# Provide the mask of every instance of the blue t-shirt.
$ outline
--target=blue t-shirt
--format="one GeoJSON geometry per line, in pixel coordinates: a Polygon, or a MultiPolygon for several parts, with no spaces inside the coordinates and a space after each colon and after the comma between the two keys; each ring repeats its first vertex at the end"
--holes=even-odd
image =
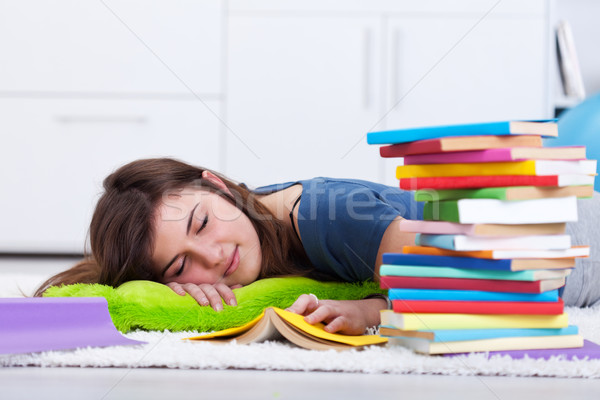
{"type": "Polygon", "coordinates": [[[355,282],[373,279],[377,253],[384,233],[391,221],[400,216],[409,219],[422,219],[422,203],[415,202],[412,193],[396,188],[373,182],[351,179],[320,178],[265,186],[253,190],[258,194],[266,194],[282,190],[298,183],[303,187],[298,208],[298,228],[303,246],[311,262],[318,272],[349,282],[355,282]]]}

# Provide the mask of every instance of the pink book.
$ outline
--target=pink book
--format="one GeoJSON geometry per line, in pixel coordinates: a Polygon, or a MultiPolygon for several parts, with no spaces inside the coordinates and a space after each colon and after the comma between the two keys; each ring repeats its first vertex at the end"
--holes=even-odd
{"type": "Polygon", "coordinates": [[[448,152],[411,155],[404,156],[404,165],[421,164],[471,163],[480,162],[495,162],[512,161],[541,159],[554,160],[582,160],[586,158],[586,150],[585,146],[567,146],[563,147],[523,147],[499,148],[471,151],[448,152]]]}
{"type": "Polygon", "coordinates": [[[444,234],[457,235],[480,236],[511,236],[534,235],[540,235],[563,234],[565,230],[565,223],[531,224],[517,224],[513,225],[491,224],[463,224],[444,221],[405,220],[405,219],[400,221],[400,230],[407,232],[429,234],[444,234]]]}

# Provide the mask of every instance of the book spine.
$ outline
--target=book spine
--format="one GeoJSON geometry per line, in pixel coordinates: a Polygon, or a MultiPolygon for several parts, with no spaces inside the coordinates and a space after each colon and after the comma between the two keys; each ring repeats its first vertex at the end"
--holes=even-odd
{"type": "MultiPolygon", "coordinates": [[[[367,133],[367,144],[387,144],[402,143],[446,137],[471,136],[490,136],[519,135],[523,134],[527,135],[538,134],[532,132],[536,130],[534,122],[529,124],[529,128],[525,130],[519,129],[516,125],[509,121],[502,121],[498,122],[494,122],[454,125],[438,126],[374,132],[367,133]]],[[[556,136],[551,128],[555,126],[555,123],[547,121],[535,121],[544,123],[539,124],[540,136],[556,136]]]]}
{"type": "Polygon", "coordinates": [[[576,197],[534,199],[530,200],[506,201],[491,199],[467,199],[432,202],[426,202],[423,211],[423,218],[427,220],[441,220],[451,222],[458,222],[466,224],[486,223],[493,224],[526,224],[572,222],[577,221],[577,206],[576,197]]]}
{"type": "Polygon", "coordinates": [[[400,188],[407,190],[432,189],[459,189],[512,186],[559,186],[559,176],[554,175],[542,176],[510,175],[498,175],[496,176],[475,176],[453,177],[408,178],[404,179],[400,179],[399,184],[400,188]]]}
{"type": "Polygon", "coordinates": [[[563,250],[510,250],[506,251],[500,250],[468,251],[458,251],[422,246],[403,246],[403,253],[408,254],[465,257],[472,257],[486,259],[555,259],[566,258],[589,257],[590,253],[590,246],[574,246],[569,249],[563,250]]]}
{"type": "MultiPolygon", "coordinates": [[[[383,289],[401,288],[408,289],[438,289],[461,290],[471,290],[497,292],[528,293],[542,293],[541,281],[519,281],[479,279],[443,278],[419,277],[385,276],[380,277],[380,284],[383,289]]],[[[562,279],[557,279],[557,285],[565,281],[562,279]]]]}
{"type": "Polygon", "coordinates": [[[562,160],[528,160],[524,161],[490,162],[468,163],[428,164],[407,164],[396,167],[396,176],[398,179],[420,177],[447,177],[470,176],[525,175],[541,176],[567,174],[576,175],[588,175],[596,173],[596,160],[590,160],[568,161],[562,160]]]}
{"type": "Polygon", "coordinates": [[[494,292],[471,290],[456,290],[434,289],[397,289],[393,288],[388,291],[389,300],[420,300],[475,301],[489,301],[526,302],[556,302],[558,299],[558,290],[553,290],[542,293],[510,293],[494,292]]]}
{"type": "MultiPolygon", "coordinates": [[[[564,328],[540,328],[536,329],[520,328],[492,329],[462,329],[450,330],[452,329],[430,331],[434,334],[433,342],[448,342],[472,340],[478,340],[494,338],[511,337],[555,336],[574,335],[578,334],[578,327],[570,325],[564,328]]],[[[386,335],[386,337],[403,337],[401,334],[399,335],[386,335]]]]}
{"type": "Polygon", "coordinates": [[[507,162],[473,163],[445,164],[406,165],[396,167],[396,178],[401,179],[405,178],[436,177],[484,176],[513,175],[525,175],[534,176],[539,175],[536,170],[536,161],[529,161],[507,162]]]}
{"type": "Polygon", "coordinates": [[[503,237],[481,237],[458,235],[445,235],[425,234],[417,233],[415,240],[415,244],[425,246],[437,247],[451,250],[464,251],[495,250],[527,249],[530,250],[563,250],[571,247],[570,235],[541,235],[525,236],[503,237]]]}
{"type": "Polygon", "coordinates": [[[416,338],[397,337],[389,339],[388,345],[408,347],[413,349],[417,352],[425,354],[444,354],[465,353],[495,351],[518,350],[547,349],[570,348],[581,348],[584,344],[584,338],[580,335],[561,335],[557,336],[512,337],[486,339],[467,341],[459,341],[439,343],[416,338]]]}
{"type": "Polygon", "coordinates": [[[510,188],[508,187],[496,187],[492,188],[470,189],[429,190],[425,189],[415,191],[415,200],[420,202],[431,201],[454,200],[469,198],[485,198],[503,200],[507,200],[507,193],[510,188]]]}
{"type": "Polygon", "coordinates": [[[564,302],[559,298],[557,302],[503,302],[487,301],[479,302],[448,300],[392,300],[393,311],[397,313],[447,313],[470,314],[504,314],[527,315],[558,315],[564,312],[564,302]]]}
{"type": "Polygon", "coordinates": [[[511,271],[512,260],[494,260],[478,258],[428,255],[393,253],[384,253],[382,258],[383,264],[398,265],[428,266],[435,267],[450,267],[468,269],[499,270],[497,271],[511,271]]]}
{"type": "Polygon", "coordinates": [[[435,164],[445,164],[468,163],[490,162],[513,161],[511,150],[510,148],[505,148],[503,149],[489,149],[477,151],[452,152],[446,153],[439,153],[415,155],[408,155],[404,157],[404,165],[435,164]]]}
{"type": "Polygon", "coordinates": [[[425,277],[453,278],[474,279],[516,280],[523,281],[536,281],[534,271],[529,270],[523,271],[486,270],[468,269],[436,266],[432,267],[415,265],[416,266],[382,264],[379,272],[381,276],[402,276],[425,277]]]}
{"type": "Polygon", "coordinates": [[[427,221],[442,221],[460,223],[460,217],[458,204],[458,200],[450,200],[448,201],[428,201],[424,203],[423,214],[423,219],[427,221]]]}
{"type": "Polygon", "coordinates": [[[566,313],[558,315],[518,315],[510,314],[498,315],[441,313],[443,314],[411,313],[395,313],[391,310],[386,310],[381,312],[381,324],[399,329],[412,330],[460,329],[488,329],[511,328],[563,328],[568,326],[568,317],[566,313]]]}

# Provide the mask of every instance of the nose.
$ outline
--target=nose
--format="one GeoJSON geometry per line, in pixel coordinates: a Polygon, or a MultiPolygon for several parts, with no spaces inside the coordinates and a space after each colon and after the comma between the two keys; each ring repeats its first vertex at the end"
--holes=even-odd
{"type": "Polygon", "coordinates": [[[226,258],[222,247],[217,243],[205,241],[201,243],[194,243],[194,254],[198,261],[203,267],[207,269],[211,269],[217,267],[226,262],[226,258]]]}

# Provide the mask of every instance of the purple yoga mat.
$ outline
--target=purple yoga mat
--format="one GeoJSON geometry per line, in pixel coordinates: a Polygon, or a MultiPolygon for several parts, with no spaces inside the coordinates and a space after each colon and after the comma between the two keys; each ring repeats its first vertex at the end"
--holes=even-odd
{"type": "Polygon", "coordinates": [[[72,297],[67,298],[0,298],[0,354],[11,354],[37,352],[53,350],[63,350],[91,346],[133,345],[146,343],[125,338],[117,331],[111,320],[106,299],[99,297],[82,298],[72,297]]]}
{"type": "MultiPolygon", "coordinates": [[[[589,359],[600,359],[600,345],[597,344],[588,340],[584,340],[584,346],[580,348],[549,349],[531,350],[494,351],[488,352],[488,358],[498,355],[502,356],[507,355],[514,359],[520,359],[526,356],[533,359],[548,359],[552,357],[561,357],[566,360],[572,360],[575,358],[581,360],[587,357],[589,359]]],[[[463,354],[448,354],[444,356],[451,357],[463,354]]]]}

